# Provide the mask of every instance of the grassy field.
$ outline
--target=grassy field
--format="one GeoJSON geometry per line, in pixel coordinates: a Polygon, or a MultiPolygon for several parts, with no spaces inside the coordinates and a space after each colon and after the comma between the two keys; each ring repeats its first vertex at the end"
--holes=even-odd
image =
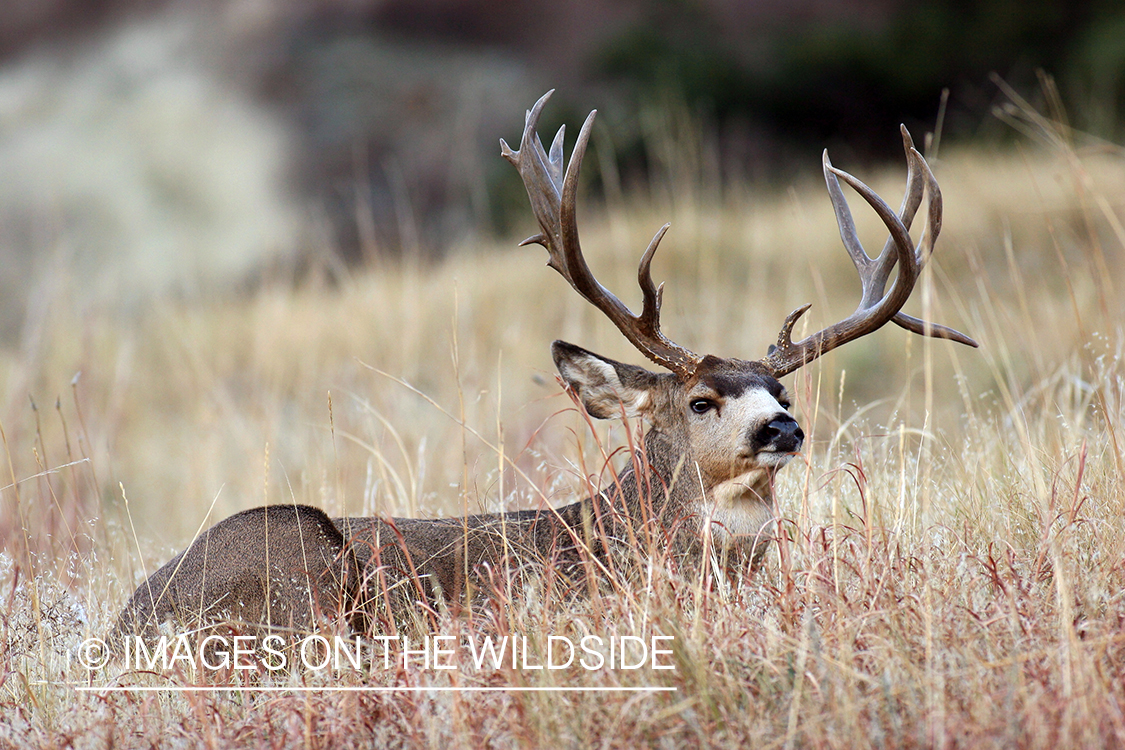
{"type": "MultiPolygon", "coordinates": [[[[549,636],[673,636],[673,670],[472,668],[465,657],[452,672],[412,668],[288,676],[289,687],[665,687],[667,692],[82,692],[91,680],[73,657],[82,638],[103,635],[134,586],[211,522],[260,503],[310,502],[334,514],[449,515],[568,502],[627,440],[619,424],[591,433],[554,380],[548,344],[559,337],[625,361],[640,361],[617,332],[546,267],[540,247],[516,249],[513,241],[463,248],[440,266],[387,265],[335,281],[268,279],[254,289],[117,309],[76,307],[69,292],[82,280],[61,277],[34,311],[19,344],[0,352],[4,465],[0,486],[0,746],[390,746],[1125,747],[1125,161],[1117,148],[1077,148],[1052,128],[1032,126],[1041,137],[1008,151],[949,150],[932,160],[945,196],[945,230],[910,311],[969,332],[982,343],[978,351],[911,336],[893,327],[830,354],[786,380],[808,438],[803,458],[782,472],[780,537],[761,572],[735,586],[679,580],[655,568],[646,579],[574,603],[531,592],[491,621],[444,621],[437,630],[471,640],[487,633],[524,634],[539,649],[549,636]]],[[[664,325],[670,336],[697,351],[747,358],[761,357],[790,309],[812,301],[808,326],[821,327],[851,312],[859,289],[838,237],[815,154],[787,193],[717,185],[689,158],[671,179],[604,212],[584,211],[584,247],[601,281],[635,304],[635,262],[658,225],[673,222],[653,272],[666,281],[664,325]]],[[[896,205],[905,169],[874,175],[842,163],[896,205]]],[[[112,674],[115,684],[188,685],[190,674],[112,674]]],[[[857,209],[861,235],[880,246],[877,218],[857,209]]],[[[261,684],[235,674],[232,685],[261,684]]]]}

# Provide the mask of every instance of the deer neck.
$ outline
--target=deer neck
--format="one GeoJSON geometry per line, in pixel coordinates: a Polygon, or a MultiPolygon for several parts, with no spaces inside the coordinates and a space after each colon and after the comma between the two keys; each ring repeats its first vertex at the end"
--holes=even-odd
{"type": "Polygon", "coordinates": [[[774,482],[777,468],[757,468],[729,478],[718,480],[700,469],[689,450],[676,448],[673,440],[659,431],[653,430],[646,434],[645,446],[650,472],[661,480],[656,486],[669,487],[664,506],[656,512],[670,522],[684,524],[696,538],[726,556],[731,555],[756,561],[761,557],[771,540],[775,511],[774,482]]]}
{"type": "Polygon", "coordinates": [[[720,556],[731,569],[759,560],[771,541],[774,516],[773,477],[776,470],[758,469],[718,482],[700,470],[690,452],[679,447],[673,439],[661,431],[651,429],[644,435],[643,446],[609,486],[591,496],[541,517],[545,523],[559,522],[577,532],[593,522],[612,539],[630,539],[647,519],[656,517],[666,530],[673,531],[671,541],[673,553],[695,555],[707,549],[720,556]]]}
{"type": "Polygon", "coordinates": [[[759,536],[774,518],[774,471],[762,467],[717,484],[699,505],[700,516],[712,525],[712,532],[717,538],[732,536],[759,536]]]}

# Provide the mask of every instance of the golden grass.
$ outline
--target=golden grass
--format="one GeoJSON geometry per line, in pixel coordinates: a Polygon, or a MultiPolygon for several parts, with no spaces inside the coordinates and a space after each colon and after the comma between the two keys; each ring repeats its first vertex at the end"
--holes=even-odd
{"type": "MultiPolygon", "coordinates": [[[[798,417],[809,434],[805,461],[784,471],[780,488],[783,536],[760,573],[738,585],[689,585],[661,575],[578,602],[560,602],[547,591],[519,597],[491,624],[443,621],[441,633],[516,632],[541,645],[548,634],[674,635],[676,670],[661,671],[392,670],[391,674],[296,675],[310,685],[675,687],[671,693],[79,693],[87,675],[66,658],[80,638],[103,634],[137,581],[187,543],[201,525],[264,502],[306,502],[336,513],[444,515],[566,502],[602,463],[599,446],[623,446],[621,427],[606,425],[593,437],[554,382],[547,345],[560,337],[617,358],[638,361],[616,332],[545,267],[539,248],[471,247],[435,268],[386,267],[332,285],[271,283],[254,292],[118,310],[73,308],[64,280],[20,348],[2,352],[4,455],[1,516],[0,744],[34,746],[551,746],[1104,747],[1125,745],[1125,284],[1122,277],[1125,166],[1119,153],[1091,154],[1066,147],[999,154],[970,150],[946,154],[934,164],[946,199],[945,230],[913,311],[968,331],[983,344],[976,352],[889,329],[835,352],[790,378],[798,417]]],[[[849,313],[857,287],[811,159],[808,178],[785,194],[687,189],[584,219],[584,246],[601,280],[633,302],[634,261],[660,223],[674,222],[654,272],[667,280],[665,329],[689,348],[730,356],[760,357],[789,309],[811,300],[810,327],[849,313]]],[[[898,170],[869,180],[885,196],[902,189],[898,170]]],[[[881,241],[874,218],[857,209],[862,236],[881,241]]]]}

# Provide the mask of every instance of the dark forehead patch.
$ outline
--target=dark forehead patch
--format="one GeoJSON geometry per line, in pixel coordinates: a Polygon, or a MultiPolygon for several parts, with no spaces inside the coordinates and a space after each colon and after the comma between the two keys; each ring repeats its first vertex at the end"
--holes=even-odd
{"type": "Polygon", "coordinates": [[[715,358],[710,364],[705,357],[700,377],[701,381],[723,398],[737,398],[749,389],[763,388],[775,398],[779,397],[784,389],[780,382],[766,372],[760,364],[752,362],[745,362],[738,360],[722,360],[715,358]]]}

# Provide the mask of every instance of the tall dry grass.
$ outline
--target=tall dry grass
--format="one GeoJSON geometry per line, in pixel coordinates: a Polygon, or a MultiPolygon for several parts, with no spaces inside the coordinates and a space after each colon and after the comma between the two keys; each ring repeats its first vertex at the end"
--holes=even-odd
{"type": "MultiPolygon", "coordinates": [[[[1125,338],[1122,328],[1125,170],[1120,150],[1080,148],[1067,131],[1024,110],[1014,112],[1042,140],[1008,152],[950,151],[933,160],[946,200],[946,228],[912,311],[973,333],[983,345],[976,352],[887,330],[837,351],[792,377],[797,415],[809,434],[804,460],[781,475],[779,541],[761,572],[741,582],[683,581],[660,572],[580,601],[561,601],[548,590],[523,592],[489,622],[444,620],[438,630],[474,639],[484,632],[524,634],[540,647],[549,635],[674,635],[676,669],[658,672],[394,669],[389,673],[290,676],[303,686],[673,687],[668,693],[406,692],[378,693],[80,693],[87,674],[67,660],[79,638],[103,633],[133,587],[209,522],[265,502],[302,502],[349,514],[444,515],[566,502],[626,439],[619,426],[605,425],[593,436],[553,382],[547,344],[561,337],[623,360],[638,360],[616,332],[546,268],[536,248],[470,247],[438,268],[389,267],[348,278],[338,285],[271,283],[243,296],[161,303],[127,311],[73,307],[63,278],[18,349],[1,353],[5,474],[0,484],[4,618],[0,625],[0,743],[16,746],[551,746],[1108,747],[1125,745],[1125,338]]],[[[584,244],[598,274],[609,287],[633,295],[634,260],[660,222],[673,221],[655,272],[667,280],[665,329],[690,348],[729,356],[760,356],[789,309],[811,300],[810,327],[850,313],[857,289],[812,157],[806,178],[782,195],[714,184],[704,154],[671,170],[669,188],[584,218],[584,244]]],[[[863,176],[884,196],[901,190],[902,173],[863,176]]],[[[859,211],[860,234],[881,243],[875,218],[859,211]]],[[[181,684],[191,676],[174,672],[156,684],[181,684]]]]}

